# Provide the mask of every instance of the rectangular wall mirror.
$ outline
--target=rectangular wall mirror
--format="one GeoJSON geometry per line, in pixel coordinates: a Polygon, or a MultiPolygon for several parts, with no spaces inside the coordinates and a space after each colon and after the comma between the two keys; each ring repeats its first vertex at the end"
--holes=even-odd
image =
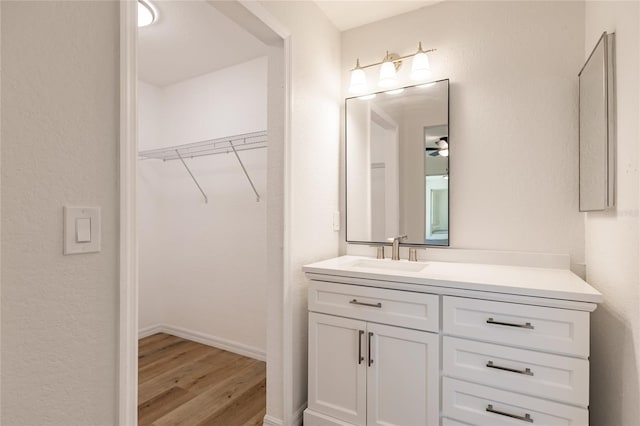
{"type": "Polygon", "coordinates": [[[346,228],[347,243],[382,243],[391,237],[407,234],[406,244],[449,246],[449,79],[434,82],[378,94],[346,99],[345,111],[346,151],[346,228]]]}
{"type": "Polygon", "coordinates": [[[583,212],[605,210],[615,205],[615,84],[614,47],[615,35],[603,33],[597,44],[579,74],[579,210],[583,212]]]}

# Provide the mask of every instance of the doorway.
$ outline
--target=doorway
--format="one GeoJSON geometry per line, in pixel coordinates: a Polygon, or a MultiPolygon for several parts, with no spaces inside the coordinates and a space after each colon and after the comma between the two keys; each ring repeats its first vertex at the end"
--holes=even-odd
{"type": "MultiPolygon", "coordinates": [[[[136,114],[123,106],[122,209],[122,230],[121,365],[120,424],[134,424],[137,415],[136,392],[138,334],[147,338],[145,351],[176,338],[187,340],[173,346],[192,346],[201,356],[206,350],[195,343],[234,353],[260,363],[266,359],[266,305],[281,298],[283,279],[272,280],[273,271],[263,271],[261,289],[250,279],[252,287],[230,286],[239,275],[248,271],[247,264],[265,263],[269,247],[276,246],[281,249],[269,255],[271,260],[282,264],[282,240],[275,239],[260,244],[261,232],[266,241],[267,222],[282,227],[283,208],[272,202],[267,212],[264,202],[273,194],[281,199],[284,190],[272,182],[281,182],[284,171],[266,167],[269,161],[281,165],[284,148],[285,94],[286,84],[273,84],[273,70],[285,71],[286,64],[274,65],[272,59],[283,60],[284,39],[279,36],[277,46],[270,42],[263,55],[189,78],[172,81],[166,75],[180,67],[165,67],[164,83],[134,82],[123,80],[123,105],[131,105],[126,96],[138,85],[138,118],[140,147],[135,149],[135,162],[131,162],[132,123],[128,119],[136,114]],[[215,80],[213,73],[242,77],[241,67],[258,69],[262,60],[263,70],[269,69],[271,86],[269,108],[273,103],[272,94],[282,110],[272,111],[262,122],[265,131],[275,126],[274,144],[264,148],[245,146],[259,142],[245,137],[261,130],[239,128],[240,124],[231,121],[228,114],[242,94],[243,86],[226,83],[213,90],[217,96],[201,97],[198,105],[185,103],[187,98],[202,95],[204,90],[194,89],[197,80],[215,80]],[[242,135],[242,142],[223,140],[227,152],[199,158],[195,155],[184,156],[182,149],[177,149],[177,158],[164,158],[151,164],[151,159],[140,160],[140,151],[165,150],[193,142],[213,141],[242,135]],[[222,118],[215,130],[219,132],[223,124],[233,128],[223,136],[216,134],[195,138],[196,131],[206,131],[210,116],[198,119],[197,110],[207,111],[207,100],[222,98],[222,87],[230,93],[223,107],[217,110],[222,118]],[[140,304],[131,302],[136,300],[135,265],[140,267],[140,304]],[[217,287],[218,292],[195,296],[194,289],[209,290],[219,281],[228,285],[217,287]],[[139,181],[137,193],[131,194],[133,171],[145,177],[139,181]],[[130,248],[137,246],[132,230],[139,240],[138,262],[130,248]],[[256,341],[256,323],[260,323],[262,343],[256,341]],[[133,201],[139,210],[132,221],[133,201]],[[219,330],[202,330],[201,327],[220,326],[219,330]],[[248,225],[239,219],[251,214],[248,225]],[[209,268],[217,264],[219,268],[212,274],[209,268]],[[164,314],[164,320],[149,320],[164,314]],[[261,230],[251,225],[264,223],[261,230]],[[144,141],[155,140],[155,147],[144,141]],[[216,309],[215,302],[223,302],[216,309]],[[267,186],[267,173],[271,184],[267,186]],[[224,228],[214,228],[223,223],[224,228]]],[[[138,59],[139,77],[143,76],[143,47],[138,46],[139,52],[124,51],[123,73],[131,74],[127,64],[138,59]]],[[[197,357],[175,349],[169,359],[197,357]]],[[[255,99],[243,108],[245,114],[262,103],[255,99]]],[[[131,20],[131,11],[123,11],[123,21],[131,20]]],[[[131,36],[123,35],[123,43],[131,46],[131,36]]],[[[282,304],[274,309],[282,319],[282,304]]],[[[256,82],[255,75],[248,71],[249,81],[256,82]]],[[[217,10],[205,1],[199,5],[217,10]]],[[[284,83],[284,74],[274,78],[284,83]]],[[[174,2],[161,2],[160,8],[174,2]]],[[[221,37],[228,45],[230,38],[221,37]]],[[[244,90],[254,95],[256,90],[244,90]]],[[[205,14],[201,8],[198,18],[205,14]]]]}

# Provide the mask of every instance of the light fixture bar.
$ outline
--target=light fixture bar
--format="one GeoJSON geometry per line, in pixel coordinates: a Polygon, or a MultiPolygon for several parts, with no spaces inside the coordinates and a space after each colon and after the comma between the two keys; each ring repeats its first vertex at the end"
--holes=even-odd
{"type": "MultiPolygon", "coordinates": [[[[389,60],[394,63],[399,62],[403,61],[401,60],[412,58],[415,54],[415,53],[407,55],[393,58],[393,59],[389,60]]],[[[386,61],[382,61],[366,65],[359,65],[359,69],[364,69],[380,65],[381,65],[386,61]]],[[[436,49],[430,49],[422,52],[424,53],[428,53],[433,52],[438,50],[436,49]]]]}

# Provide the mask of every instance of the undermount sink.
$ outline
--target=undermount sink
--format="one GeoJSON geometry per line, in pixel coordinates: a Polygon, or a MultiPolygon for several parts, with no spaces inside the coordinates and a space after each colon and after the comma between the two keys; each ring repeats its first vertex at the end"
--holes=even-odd
{"type": "Polygon", "coordinates": [[[384,260],[358,260],[349,266],[356,268],[360,268],[377,269],[389,271],[418,272],[423,270],[428,265],[424,263],[412,263],[400,261],[384,260]]]}

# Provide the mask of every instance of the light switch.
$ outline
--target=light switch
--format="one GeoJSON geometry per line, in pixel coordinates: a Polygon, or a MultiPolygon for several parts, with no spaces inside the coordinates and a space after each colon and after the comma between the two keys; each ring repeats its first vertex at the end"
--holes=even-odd
{"type": "Polygon", "coordinates": [[[76,218],[76,243],[87,243],[91,241],[91,218],[76,218]]]}
{"type": "Polygon", "coordinates": [[[64,243],[63,252],[65,255],[97,252],[101,252],[101,230],[100,207],[73,207],[65,206],[63,211],[64,219],[64,243]]]}

